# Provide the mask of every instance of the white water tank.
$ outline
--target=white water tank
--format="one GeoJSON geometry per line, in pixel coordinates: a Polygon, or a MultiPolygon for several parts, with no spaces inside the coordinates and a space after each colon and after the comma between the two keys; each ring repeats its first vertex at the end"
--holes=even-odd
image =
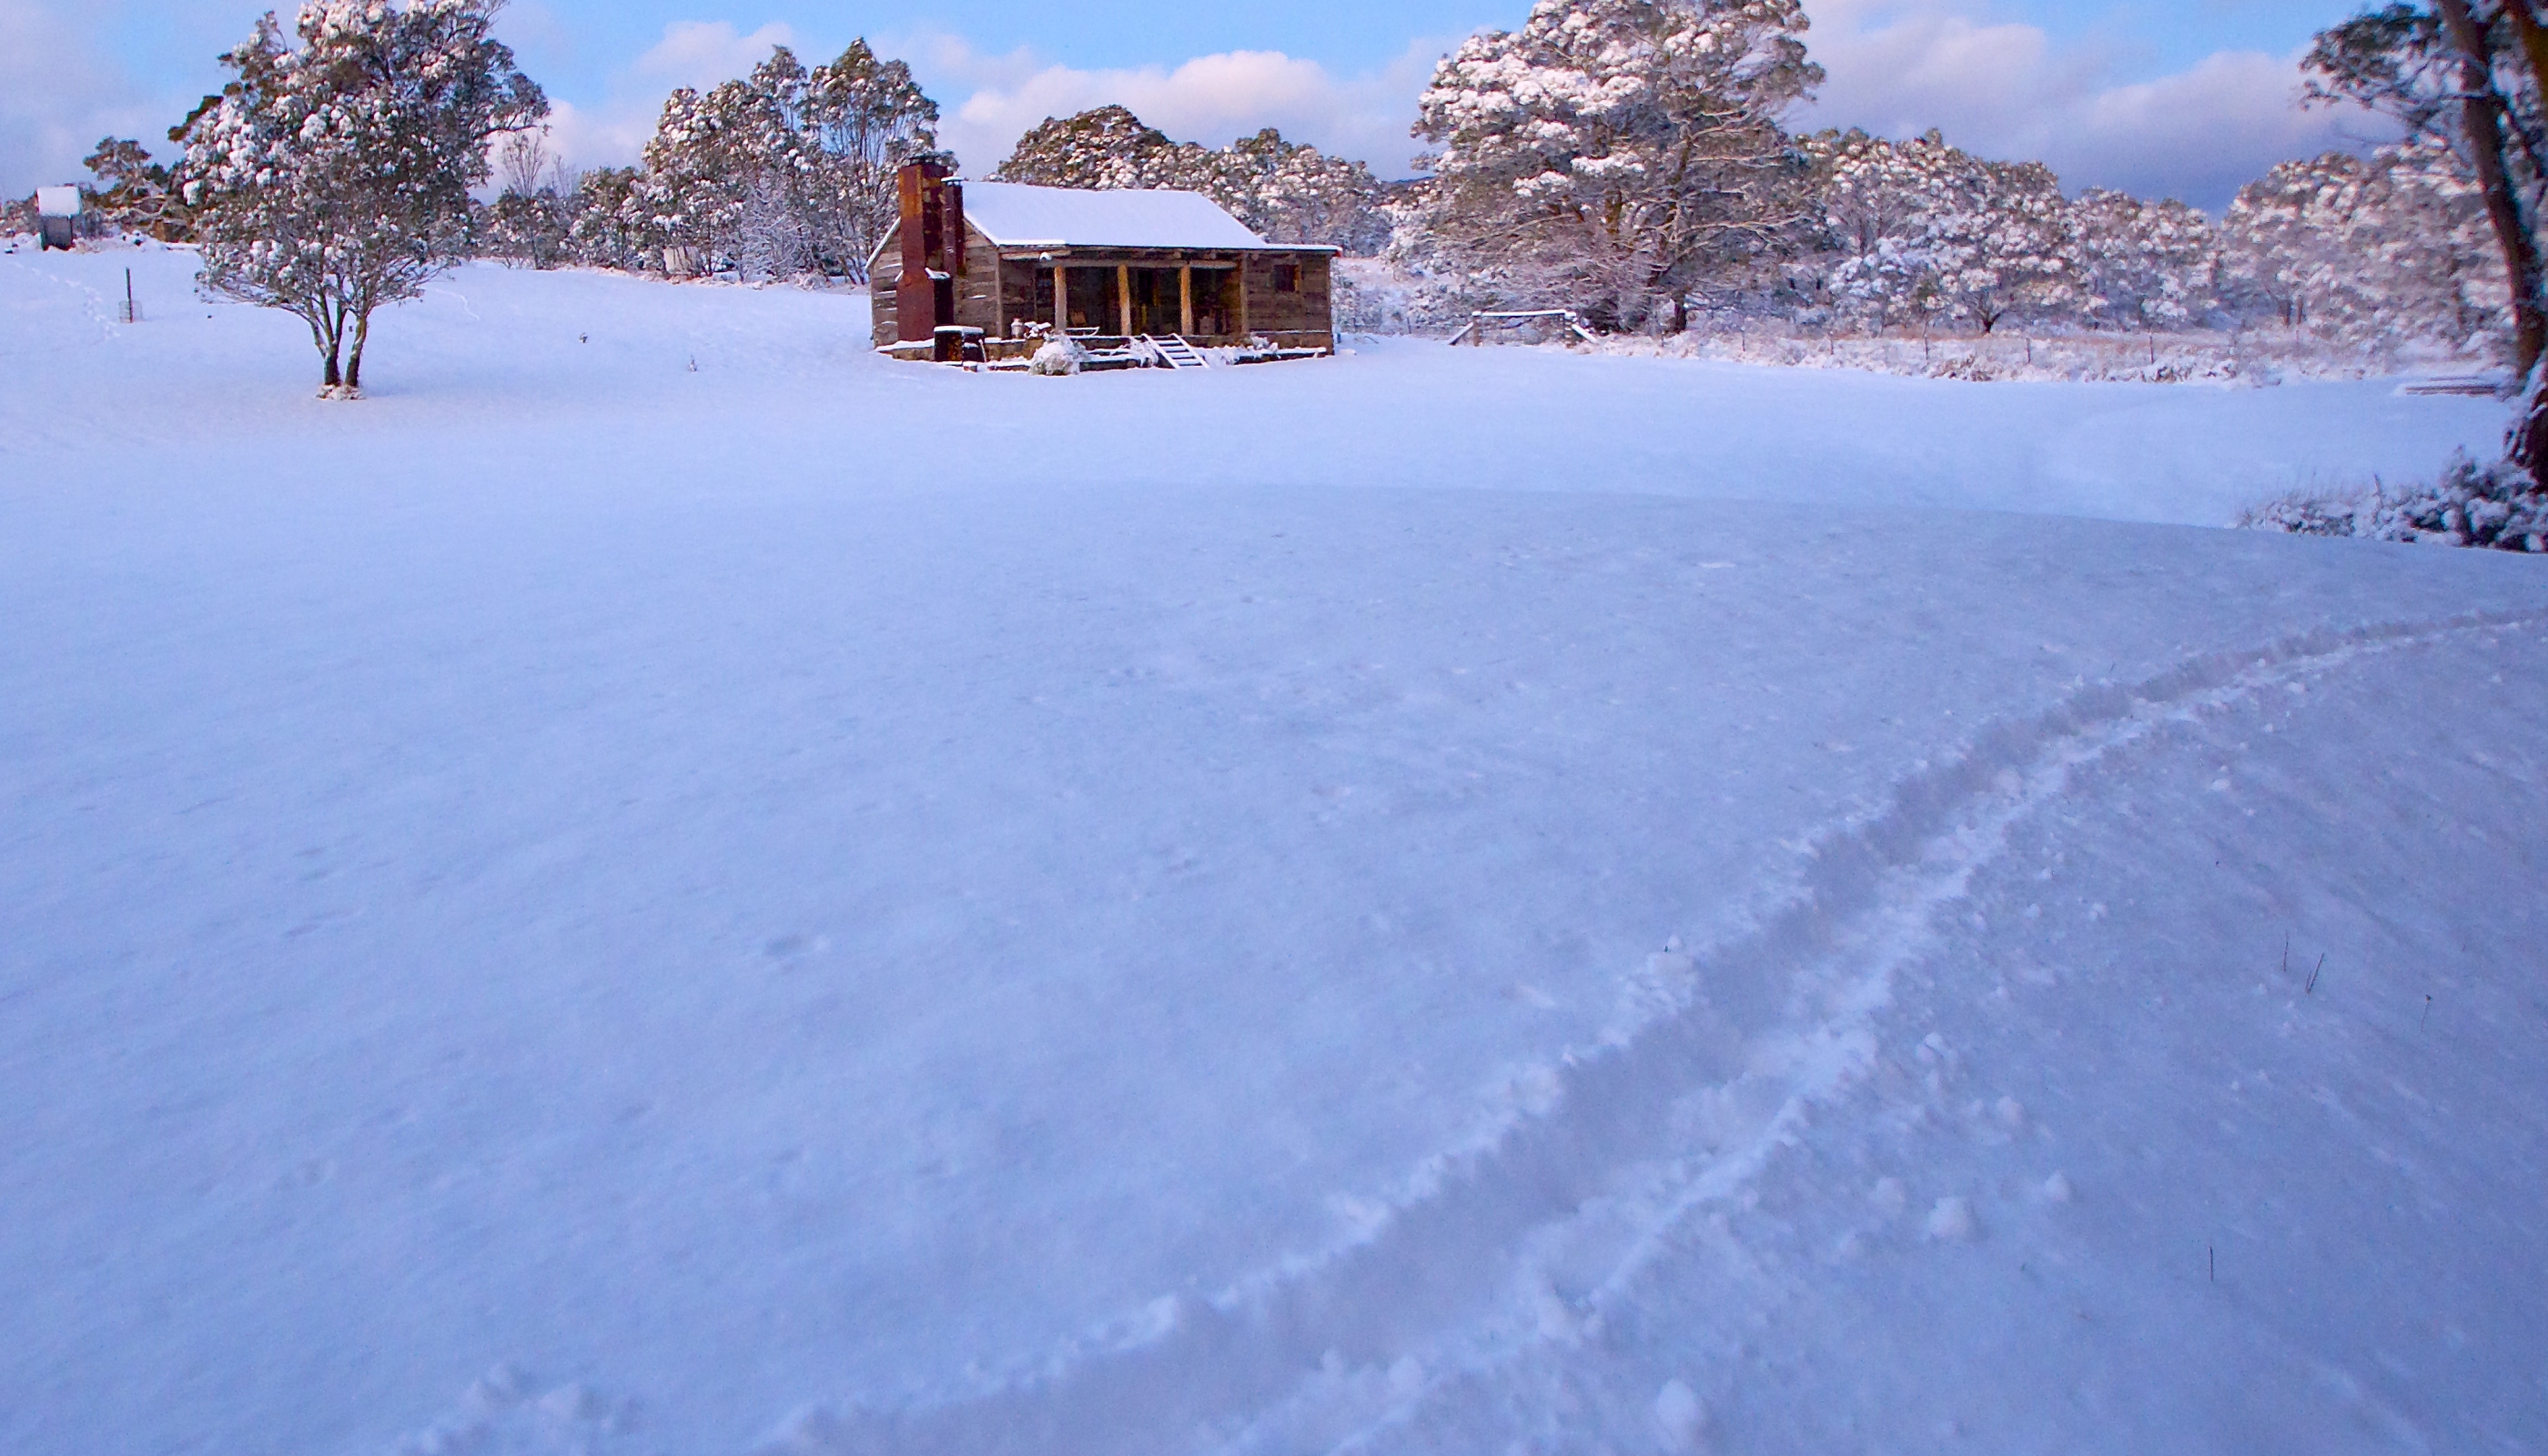
{"type": "Polygon", "coordinates": [[[54,248],[69,250],[75,246],[75,221],[82,210],[80,190],[76,185],[39,187],[37,192],[40,251],[54,248]]]}

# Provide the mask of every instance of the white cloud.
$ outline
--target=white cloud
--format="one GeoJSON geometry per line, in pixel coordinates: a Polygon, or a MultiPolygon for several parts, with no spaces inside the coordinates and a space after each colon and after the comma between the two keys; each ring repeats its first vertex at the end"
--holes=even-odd
{"type": "Polygon", "coordinates": [[[786,23],[772,22],[747,35],[739,34],[732,23],[682,21],[669,24],[661,41],[638,57],[629,68],[633,74],[669,87],[703,89],[743,76],[767,57],[774,46],[795,44],[794,32],[786,23]]]}
{"type": "Polygon", "coordinates": [[[924,36],[903,46],[927,89],[964,97],[945,107],[940,138],[971,172],[986,173],[1005,157],[1020,135],[1045,120],[1110,104],[1121,104],[1174,138],[1217,145],[1271,125],[1289,138],[1369,162],[1383,177],[1403,175],[1418,144],[1409,134],[1416,97],[1444,46],[1418,41],[1387,67],[1359,75],[1339,77],[1318,62],[1275,51],[1228,51],[1190,58],[1176,65],[1091,70],[1046,62],[1024,49],[996,55],[977,51],[959,38],[924,36]]]}
{"type": "Polygon", "coordinates": [[[1829,74],[1816,105],[1796,119],[1810,126],[1856,126],[1896,137],[1940,127],[1951,141],[1988,156],[2047,161],[2070,187],[2108,186],[2148,196],[2171,195],[2215,209],[2274,163],[2384,135],[2363,113],[2300,110],[2298,57],[2224,50],[2176,73],[2132,83],[2115,79],[2127,57],[2099,45],[2059,47],[2037,26],[1990,21],[1965,0],[1816,0],[1808,46],[1829,74]]]}
{"type": "Polygon", "coordinates": [[[549,148],[551,153],[577,169],[635,164],[653,132],[659,112],[634,105],[589,109],[553,98],[549,120],[549,148]]]}
{"type": "Polygon", "coordinates": [[[106,59],[91,34],[39,0],[0,0],[0,195],[21,199],[38,186],[86,178],[83,160],[103,136],[136,136],[163,155],[171,150],[163,137],[168,121],[142,98],[127,75],[106,59]]]}
{"type": "Polygon", "coordinates": [[[636,57],[617,77],[610,98],[585,106],[552,96],[549,126],[551,152],[577,168],[635,164],[656,127],[665,97],[679,86],[702,90],[746,75],[778,46],[798,44],[791,26],[774,21],[746,34],[727,22],[680,21],[667,25],[660,41],[636,57]]]}

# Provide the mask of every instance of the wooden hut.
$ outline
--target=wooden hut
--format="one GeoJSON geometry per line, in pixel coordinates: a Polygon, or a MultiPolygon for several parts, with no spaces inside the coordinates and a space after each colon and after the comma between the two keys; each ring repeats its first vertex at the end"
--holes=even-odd
{"type": "Polygon", "coordinates": [[[940,329],[977,330],[990,358],[1021,355],[1034,347],[1032,323],[1091,338],[1100,347],[1141,337],[1207,346],[1263,344],[1285,355],[1333,352],[1334,338],[1330,295],[1331,246],[1268,243],[1200,193],[1160,190],[1087,190],[953,180],[936,164],[913,164],[900,172],[900,219],[869,261],[875,346],[905,357],[943,356],[940,329]]]}

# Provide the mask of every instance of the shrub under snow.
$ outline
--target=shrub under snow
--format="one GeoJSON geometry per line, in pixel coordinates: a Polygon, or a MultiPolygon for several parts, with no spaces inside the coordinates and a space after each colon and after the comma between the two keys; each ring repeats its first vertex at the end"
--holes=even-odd
{"type": "Polygon", "coordinates": [[[1087,357],[1086,351],[1071,337],[1057,332],[1048,338],[1033,355],[1030,362],[1030,372],[1039,375],[1062,376],[1073,375],[1081,371],[1087,357]]]}
{"type": "Polygon", "coordinates": [[[2398,490],[2376,485],[2367,493],[2349,496],[2311,492],[2296,493],[2241,512],[2237,525],[2303,535],[2347,536],[2548,553],[2548,493],[2538,489],[2527,474],[2506,462],[2480,465],[2464,453],[2455,455],[2438,480],[2398,490]]]}

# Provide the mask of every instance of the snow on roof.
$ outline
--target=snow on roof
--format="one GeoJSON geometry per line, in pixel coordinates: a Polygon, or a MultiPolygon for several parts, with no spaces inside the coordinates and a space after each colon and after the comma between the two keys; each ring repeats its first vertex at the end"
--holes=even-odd
{"type": "Polygon", "coordinates": [[[1008,183],[966,181],[962,200],[967,221],[1000,246],[1192,248],[1264,248],[1271,245],[1207,197],[1193,192],[1165,190],[1083,190],[1008,183]]]}

